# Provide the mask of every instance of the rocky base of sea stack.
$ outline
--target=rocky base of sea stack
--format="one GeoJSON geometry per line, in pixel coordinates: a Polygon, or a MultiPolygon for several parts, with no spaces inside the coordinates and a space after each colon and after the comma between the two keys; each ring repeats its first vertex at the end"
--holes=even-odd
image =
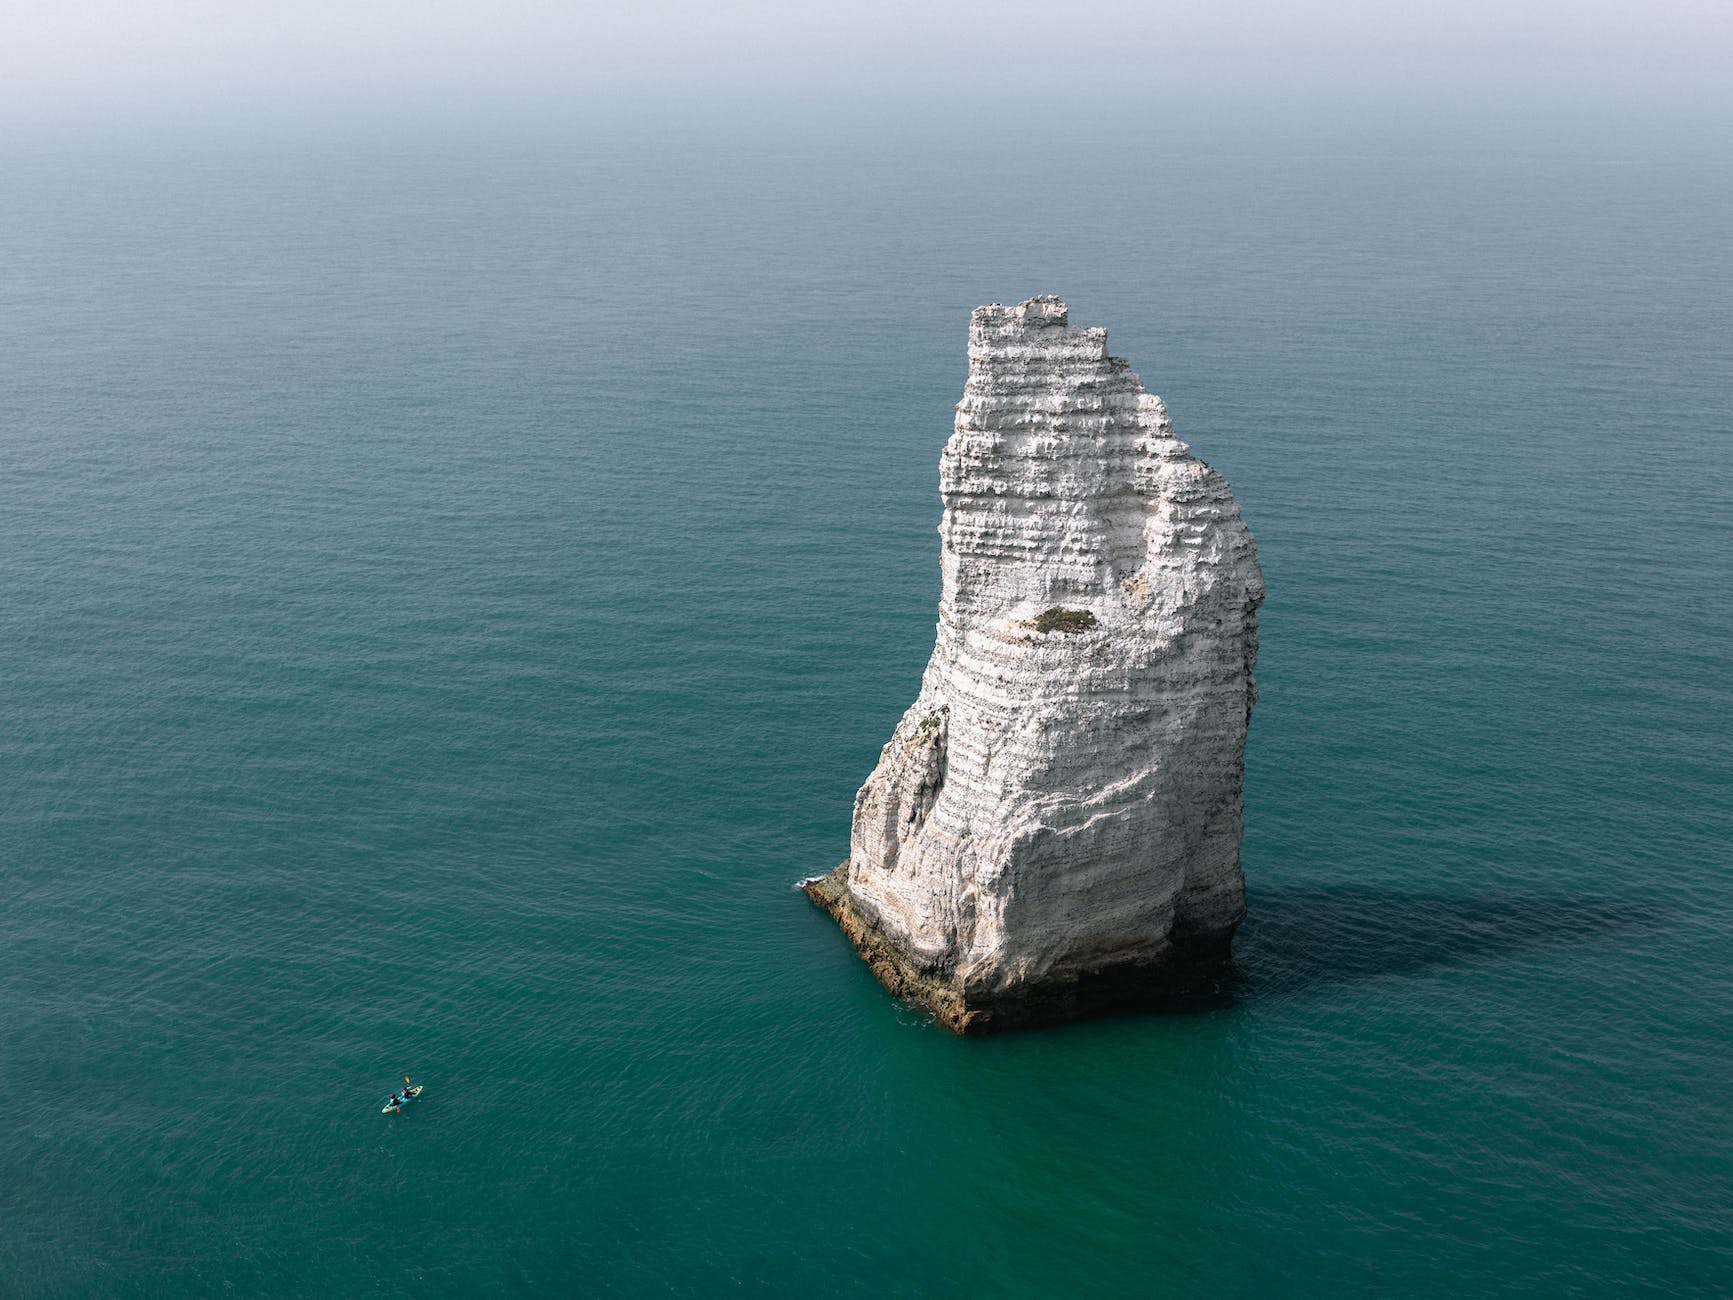
{"type": "Polygon", "coordinates": [[[1230,962],[1232,932],[1176,938],[1163,961],[1112,964],[1064,978],[985,995],[964,993],[949,970],[923,970],[887,937],[883,929],[857,907],[848,887],[850,863],[844,862],[827,875],[802,882],[801,889],[834,919],[887,991],[930,1012],[941,1025],[962,1036],[976,1036],[1157,1007],[1205,988],[1230,962]]]}

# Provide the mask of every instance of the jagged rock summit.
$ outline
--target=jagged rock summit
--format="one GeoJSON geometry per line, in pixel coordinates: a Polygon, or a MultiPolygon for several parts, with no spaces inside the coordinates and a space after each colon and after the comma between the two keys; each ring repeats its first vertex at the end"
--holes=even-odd
{"type": "Polygon", "coordinates": [[[803,887],[836,918],[881,980],[961,1034],[995,1031],[1141,1004],[1196,987],[1225,962],[1245,905],[1241,864],[1243,748],[1255,695],[1256,610],[1265,595],[1254,543],[1226,481],[1174,437],[1165,408],[1122,359],[1107,355],[1105,329],[1070,327],[1064,302],[1047,295],[972,313],[968,380],[941,463],[943,585],[935,647],[919,690],[855,801],[849,861],[803,887]]]}

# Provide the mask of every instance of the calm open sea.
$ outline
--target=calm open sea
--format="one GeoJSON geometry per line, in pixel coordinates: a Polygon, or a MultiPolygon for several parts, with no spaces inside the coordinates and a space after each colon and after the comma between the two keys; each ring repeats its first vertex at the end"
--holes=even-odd
{"type": "Polygon", "coordinates": [[[1733,176],[1727,157],[1586,146],[1369,148],[1323,139],[1189,148],[1133,121],[1041,136],[822,142],[798,134],[462,143],[17,148],[0,158],[0,1295],[853,1295],[1708,1294],[1733,1292],[1733,176]],[[960,1042],[889,999],[794,882],[845,857],[851,799],[918,683],[936,621],[938,456],[962,385],[969,309],[1056,291],[1167,399],[1180,434],[1230,478],[1260,543],[1269,589],[1247,779],[1249,918],[1222,988],[1178,1012],[960,1042]],[[378,1106],[407,1071],[428,1093],[400,1117],[378,1106]]]}

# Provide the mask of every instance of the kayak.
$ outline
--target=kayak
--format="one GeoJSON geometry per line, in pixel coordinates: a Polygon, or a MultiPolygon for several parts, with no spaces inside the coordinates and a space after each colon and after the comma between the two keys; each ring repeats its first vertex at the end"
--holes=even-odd
{"type": "MultiPolygon", "coordinates": [[[[403,1106],[396,1101],[396,1094],[383,1105],[381,1113],[400,1112],[403,1106]]],[[[423,1090],[423,1085],[415,1085],[407,1090],[407,1100],[412,1101],[420,1096],[423,1090]]]]}

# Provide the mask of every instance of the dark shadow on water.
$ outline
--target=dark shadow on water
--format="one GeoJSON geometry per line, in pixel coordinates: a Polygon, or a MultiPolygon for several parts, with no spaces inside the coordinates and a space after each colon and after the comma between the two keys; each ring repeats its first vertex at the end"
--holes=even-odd
{"type": "Polygon", "coordinates": [[[1247,919],[1234,940],[1234,961],[1206,1002],[1237,1002],[1487,960],[1534,949],[1601,943],[1618,936],[1660,928],[1669,918],[1666,909],[1636,900],[1520,892],[1456,894],[1443,892],[1417,894],[1366,888],[1318,890],[1266,888],[1249,891],[1247,919]]]}

